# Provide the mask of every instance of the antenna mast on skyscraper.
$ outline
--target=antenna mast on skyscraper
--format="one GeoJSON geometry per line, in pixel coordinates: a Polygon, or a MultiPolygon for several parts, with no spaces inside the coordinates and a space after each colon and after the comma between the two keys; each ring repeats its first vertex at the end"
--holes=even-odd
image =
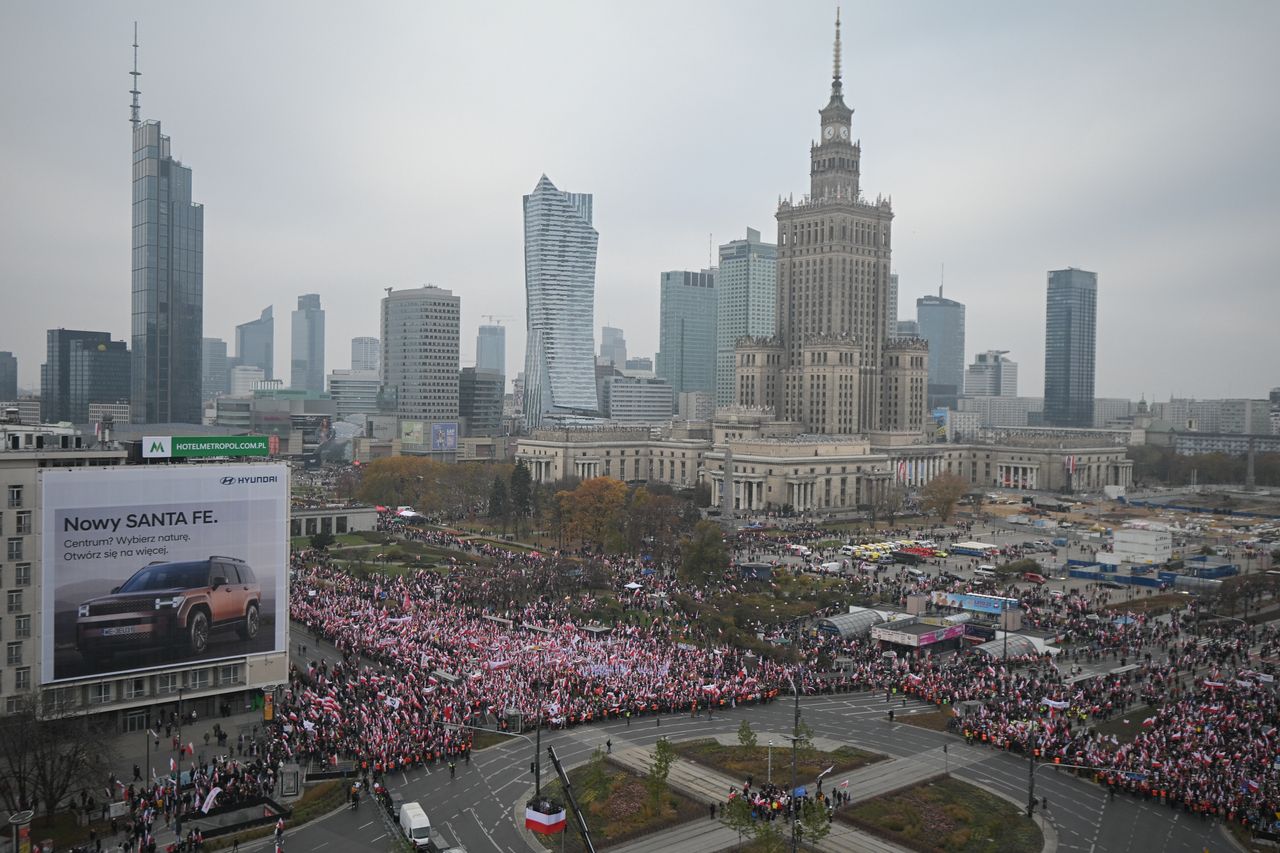
{"type": "Polygon", "coordinates": [[[139,112],[140,108],[139,101],[140,90],[138,88],[139,83],[138,79],[142,73],[138,71],[138,54],[137,25],[136,21],[134,22],[133,63],[133,69],[130,73],[133,79],[133,84],[130,93],[132,95],[131,114],[131,122],[135,129],[136,129],[140,122],[139,112]]]}
{"type": "Polygon", "coordinates": [[[840,9],[837,5],[837,10],[835,24],[835,36],[833,48],[833,81],[841,81],[841,60],[840,13],[840,9]]]}
{"type": "Polygon", "coordinates": [[[940,265],[940,273],[939,296],[940,299],[943,298],[943,289],[945,281],[945,262],[940,265]]]}

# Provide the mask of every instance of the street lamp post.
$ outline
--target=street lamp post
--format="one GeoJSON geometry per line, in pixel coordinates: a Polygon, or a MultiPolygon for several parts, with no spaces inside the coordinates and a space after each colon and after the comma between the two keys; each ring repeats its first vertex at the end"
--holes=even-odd
{"type": "Polygon", "coordinates": [[[768,742],[768,761],[767,782],[771,784],[772,780],[772,750],[774,743],[771,739],[768,742]]]}

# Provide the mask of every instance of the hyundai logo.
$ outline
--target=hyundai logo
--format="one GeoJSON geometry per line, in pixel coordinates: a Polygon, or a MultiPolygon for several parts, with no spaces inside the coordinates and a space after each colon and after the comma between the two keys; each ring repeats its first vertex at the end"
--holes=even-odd
{"type": "Polygon", "coordinates": [[[222,485],[231,485],[236,482],[236,478],[231,476],[223,476],[220,481],[222,485]]]}

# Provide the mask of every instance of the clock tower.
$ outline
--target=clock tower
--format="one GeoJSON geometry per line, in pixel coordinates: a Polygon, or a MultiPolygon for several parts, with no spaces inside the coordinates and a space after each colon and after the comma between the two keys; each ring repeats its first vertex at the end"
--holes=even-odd
{"type": "Polygon", "coordinates": [[[853,110],[844,103],[842,91],[840,21],[837,12],[830,100],[820,112],[821,121],[818,141],[811,146],[811,195],[812,200],[827,199],[857,200],[859,193],[859,173],[860,145],[852,140],[851,122],[853,110]]]}

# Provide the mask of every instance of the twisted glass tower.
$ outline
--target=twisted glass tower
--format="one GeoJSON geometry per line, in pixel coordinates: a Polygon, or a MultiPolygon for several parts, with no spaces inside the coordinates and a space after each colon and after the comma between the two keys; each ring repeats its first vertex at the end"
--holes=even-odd
{"type": "Polygon", "coordinates": [[[598,233],[592,226],[592,195],[562,192],[543,174],[532,193],[523,197],[527,318],[524,409],[527,427],[536,428],[548,417],[594,417],[597,413],[593,332],[595,269],[598,233]]]}

